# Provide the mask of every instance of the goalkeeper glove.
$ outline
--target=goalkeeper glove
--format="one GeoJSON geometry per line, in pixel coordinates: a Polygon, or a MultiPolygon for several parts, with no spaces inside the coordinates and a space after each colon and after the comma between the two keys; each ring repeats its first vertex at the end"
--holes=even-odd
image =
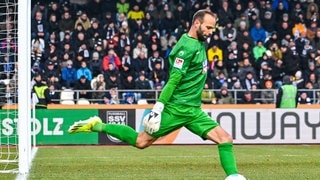
{"type": "Polygon", "coordinates": [[[152,134],[158,131],[160,127],[161,121],[161,114],[164,108],[164,104],[160,102],[156,102],[156,103],[150,113],[149,113],[144,117],[143,121],[143,125],[147,133],[152,134]]]}

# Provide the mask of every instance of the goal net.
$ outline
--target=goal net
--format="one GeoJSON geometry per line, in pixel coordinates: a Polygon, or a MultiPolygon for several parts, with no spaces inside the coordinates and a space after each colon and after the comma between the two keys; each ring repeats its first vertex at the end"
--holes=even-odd
{"type": "Polygon", "coordinates": [[[30,9],[29,0],[2,0],[0,3],[0,108],[0,173],[19,173],[20,175],[24,175],[28,174],[34,152],[31,143],[31,105],[30,54],[30,9]]]}

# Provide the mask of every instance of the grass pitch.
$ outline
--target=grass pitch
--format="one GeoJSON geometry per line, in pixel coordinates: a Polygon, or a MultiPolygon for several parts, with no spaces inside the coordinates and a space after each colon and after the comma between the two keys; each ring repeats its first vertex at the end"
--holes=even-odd
{"type": "MultiPolygon", "coordinates": [[[[225,176],[219,161],[217,146],[213,145],[187,146],[189,145],[177,146],[173,145],[169,146],[162,146],[156,145],[143,150],[139,150],[129,146],[90,146],[40,147],[34,160],[31,172],[29,178],[31,180],[46,179],[50,180],[63,179],[90,179],[94,180],[105,179],[172,179],[212,179],[223,180],[225,176]]],[[[320,146],[296,145],[234,145],[235,151],[240,173],[245,175],[250,180],[315,180],[320,179],[320,146]]],[[[11,179],[8,177],[0,175],[0,179],[11,179]]]]}

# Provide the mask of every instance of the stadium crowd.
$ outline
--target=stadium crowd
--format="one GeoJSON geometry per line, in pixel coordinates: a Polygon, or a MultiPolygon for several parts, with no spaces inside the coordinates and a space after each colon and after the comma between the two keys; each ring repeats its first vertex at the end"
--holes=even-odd
{"type": "MultiPolygon", "coordinates": [[[[31,51],[32,77],[41,74],[42,79],[49,87],[51,97],[59,99],[55,90],[69,89],[80,90],[101,90],[98,92],[80,93],[80,98],[95,99],[103,99],[100,103],[108,104],[127,103],[135,103],[138,98],[146,98],[147,92],[138,97],[129,91],[133,89],[148,89],[161,90],[168,78],[168,55],[181,35],[187,32],[194,12],[203,8],[209,9],[218,15],[218,24],[212,36],[206,41],[208,60],[208,76],[203,95],[203,103],[218,103],[222,104],[235,103],[235,98],[230,92],[237,90],[246,90],[237,92],[237,96],[242,98],[236,102],[245,104],[258,103],[274,103],[274,90],[282,86],[282,77],[287,74],[301,91],[300,104],[312,104],[318,95],[307,90],[320,89],[320,37],[319,0],[185,0],[91,0],[67,1],[57,0],[47,1],[41,0],[32,2],[31,39],[31,51]],[[128,91],[121,98],[114,95],[119,89],[128,91]],[[254,91],[260,89],[265,91],[254,91]]],[[[2,52],[16,52],[17,48],[11,33],[6,33],[1,44],[2,52]]],[[[9,66],[7,62],[11,61],[10,56],[2,56],[1,72],[14,72],[16,68],[14,64],[9,66]]],[[[13,78],[13,73],[2,73],[1,79],[13,78]]],[[[6,27],[0,27],[9,31],[11,23],[7,23],[6,27]]]]}

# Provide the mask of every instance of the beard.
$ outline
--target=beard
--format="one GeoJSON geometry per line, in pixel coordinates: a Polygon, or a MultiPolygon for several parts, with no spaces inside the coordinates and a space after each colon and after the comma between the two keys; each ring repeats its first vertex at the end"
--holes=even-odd
{"type": "Polygon", "coordinates": [[[201,24],[200,26],[197,30],[196,33],[199,41],[205,41],[208,37],[204,35],[202,29],[201,28],[201,24]]]}

